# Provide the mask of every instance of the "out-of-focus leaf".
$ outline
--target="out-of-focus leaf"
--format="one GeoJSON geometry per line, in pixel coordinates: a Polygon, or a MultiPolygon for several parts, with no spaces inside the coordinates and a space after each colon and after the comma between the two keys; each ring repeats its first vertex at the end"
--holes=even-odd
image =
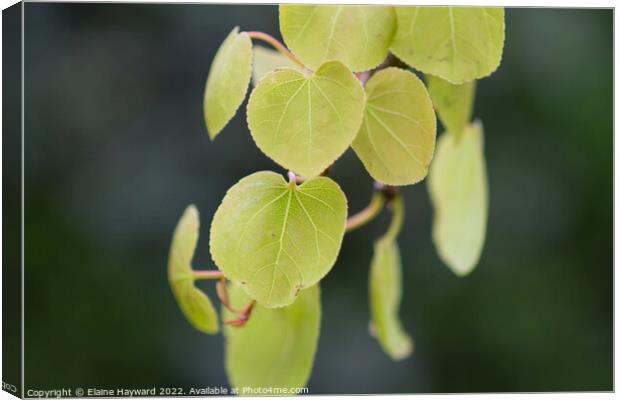
{"type": "Polygon", "coordinates": [[[347,214],[346,198],[337,184],[326,176],[307,180],[298,186],[293,182],[287,183],[280,174],[264,171],[255,173],[241,180],[229,190],[215,214],[212,224],[210,245],[213,259],[228,279],[238,282],[247,293],[265,307],[282,307],[292,303],[301,289],[312,286],[325,276],[335,263],[343,238],[347,214]]]}
{"type": "MultiPolygon", "coordinates": [[[[311,374],[320,331],[321,311],[319,284],[302,290],[293,304],[283,308],[267,308],[256,305],[247,323],[241,327],[224,326],[225,341],[225,365],[230,384],[239,388],[239,395],[262,394],[254,391],[258,388],[299,388],[305,386],[311,374]],[[251,388],[247,393],[244,388],[251,388]]],[[[230,297],[233,305],[239,308],[251,300],[237,285],[229,285],[230,297]]],[[[222,310],[225,319],[236,319],[235,315],[224,309],[222,310]]],[[[277,393],[261,393],[265,394],[279,394],[277,393]]]]}
{"type": "Polygon", "coordinates": [[[173,293],[178,304],[186,318],[196,329],[209,334],[216,334],[219,330],[217,313],[208,297],[194,285],[191,263],[198,239],[199,223],[199,215],[195,206],[189,205],[178,223],[173,236],[168,265],[168,277],[173,293]]]}
{"type": "Polygon", "coordinates": [[[488,188],[482,124],[477,121],[467,126],[460,138],[454,135],[443,134],[439,140],[437,152],[429,173],[429,193],[434,210],[433,233],[433,241],[440,257],[457,275],[463,276],[471,272],[478,262],[484,245],[488,210],[488,188]]]}
{"type": "Polygon", "coordinates": [[[411,66],[423,72],[438,76],[454,84],[460,84],[487,76],[496,70],[500,63],[504,44],[504,8],[464,7],[430,7],[395,7],[398,27],[391,49],[399,58],[411,66]]]}
{"type": "Polygon", "coordinates": [[[393,185],[413,184],[423,179],[427,174],[435,146],[436,120],[431,101],[425,86],[413,73],[397,68],[387,68],[373,75],[366,84],[367,100],[364,113],[364,119],[359,133],[353,143],[353,148],[372,177],[376,180],[393,185]]]}
{"type": "Polygon", "coordinates": [[[470,122],[473,110],[476,80],[459,85],[454,85],[440,78],[431,75],[427,75],[427,82],[430,95],[437,112],[442,123],[449,133],[457,136],[461,135],[466,125],[470,122]]]}
{"type": "Polygon", "coordinates": [[[251,40],[245,32],[238,33],[238,27],[235,27],[230,33],[220,47],[213,60],[207,80],[204,95],[204,115],[209,137],[213,140],[230,121],[245,98],[252,73],[252,45],[251,40]]]}
{"type": "Polygon", "coordinates": [[[330,60],[340,60],[353,71],[363,71],[368,70],[380,64],[385,58],[396,29],[396,19],[393,7],[381,6],[363,6],[303,5],[280,5],[280,29],[285,42],[295,55],[301,59],[306,66],[312,69],[316,69],[323,63],[330,60]]]}
{"type": "Polygon", "coordinates": [[[400,305],[402,292],[402,277],[400,253],[396,241],[389,238],[382,238],[375,243],[370,272],[370,306],[372,327],[383,350],[394,360],[400,360],[409,356],[413,350],[413,342],[411,338],[404,330],[398,317],[398,313],[400,305]]]}

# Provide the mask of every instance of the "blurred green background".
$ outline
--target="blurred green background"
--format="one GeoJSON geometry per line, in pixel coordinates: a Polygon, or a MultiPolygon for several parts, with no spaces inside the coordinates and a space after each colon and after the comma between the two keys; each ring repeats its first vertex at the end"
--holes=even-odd
{"type": "MultiPolygon", "coordinates": [[[[25,170],[26,388],[181,386],[225,386],[222,336],[207,336],[192,329],[177,308],[165,279],[168,248],[174,226],[187,204],[195,203],[201,212],[202,228],[195,268],[213,268],[208,251],[208,229],[213,213],[228,188],[245,175],[263,169],[285,172],[256,149],[240,112],[213,144],[203,127],[202,102],[204,83],[215,51],[233,26],[279,35],[277,7],[254,5],[185,5],[25,3],[25,170]]],[[[436,256],[430,235],[432,215],[425,182],[405,189],[407,216],[401,243],[404,273],[403,324],[415,339],[416,351],[410,359],[398,363],[390,361],[368,334],[367,277],[373,240],[385,229],[385,217],[346,237],[339,260],[322,284],[323,322],[309,393],[368,393],[612,390],[612,298],[613,294],[612,193],[613,135],[612,120],[613,10],[523,8],[506,10],[506,44],[499,71],[479,83],[474,115],[484,121],[490,189],[490,210],[487,241],[479,266],[468,278],[457,278],[436,256]]],[[[351,213],[363,208],[369,199],[372,181],[350,149],[336,165],[333,175],[348,195],[351,213]]]]}

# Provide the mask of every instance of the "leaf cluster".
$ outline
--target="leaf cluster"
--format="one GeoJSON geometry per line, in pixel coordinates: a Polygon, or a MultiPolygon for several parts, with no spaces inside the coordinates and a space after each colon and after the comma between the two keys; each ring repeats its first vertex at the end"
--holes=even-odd
{"type": "Polygon", "coordinates": [[[376,241],[369,276],[370,329],[386,353],[396,361],[411,355],[413,343],[398,318],[402,288],[401,260],[397,239],[404,219],[404,202],[398,186],[417,184],[429,175],[429,192],[434,211],[432,236],[440,258],[459,276],[469,274],[478,262],[484,244],[488,204],[488,189],[481,122],[472,120],[476,81],[491,74],[500,64],[504,40],[504,12],[503,8],[280,5],[279,23],[285,45],[266,33],[231,30],[211,63],[204,94],[204,116],[210,139],[216,139],[246,99],[251,80],[253,88],[246,107],[247,125],[258,149],[290,173],[288,181],[276,172],[260,171],[243,178],[228,190],[212,221],[209,238],[211,255],[219,270],[201,275],[190,267],[198,236],[198,212],[190,205],[175,230],[169,261],[169,278],[173,292],[186,318],[198,329],[211,335],[219,331],[218,316],[210,300],[193,284],[196,279],[216,277],[226,329],[226,369],[231,383],[237,386],[303,386],[309,378],[318,341],[321,309],[318,283],[334,267],[345,233],[371,220],[386,203],[392,212],[392,222],[385,235],[376,241]],[[375,184],[375,192],[368,208],[349,217],[346,195],[327,174],[331,165],[351,146],[375,184]],[[446,131],[436,143],[437,114],[446,131]],[[251,40],[264,40],[277,50],[254,45],[251,40]],[[414,71],[424,73],[426,85],[414,71]]]}

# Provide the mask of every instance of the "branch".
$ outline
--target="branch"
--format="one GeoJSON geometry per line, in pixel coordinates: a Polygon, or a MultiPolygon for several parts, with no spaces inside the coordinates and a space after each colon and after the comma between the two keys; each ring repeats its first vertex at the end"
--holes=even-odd
{"type": "Polygon", "coordinates": [[[365,86],[368,80],[376,73],[380,71],[389,67],[395,67],[407,70],[409,67],[403,62],[395,56],[390,52],[381,64],[371,70],[356,73],[355,75],[360,82],[365,86]]]}
{"type": "Polygon", "coordinates": [[[360,82],[361,82],[362,86],[365,86],[367,82],[371,75],[371,71],[365,71],[363,72],[359,72],[355,74],[355,75],[360,82]]]}
{"type": "Polygon", "coordinates": [[[249,31],[251,32],[246,32],[250,38],[255,39],[261,40],[270,44],[277,50],[282,54],[301,67],[305,69],[305,65],[286,48],[282,43],[272,36],[268,34],[262,32],[256,31],[249,31]]]}

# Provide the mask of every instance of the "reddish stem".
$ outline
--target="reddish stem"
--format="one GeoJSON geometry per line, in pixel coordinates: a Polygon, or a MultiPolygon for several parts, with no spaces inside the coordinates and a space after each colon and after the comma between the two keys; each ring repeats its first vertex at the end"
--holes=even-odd
{"type": "Polygon", "coordinates": [[[272,36],[263,32],[255,31],[249,31],[251,32],[246,32],[250,38],[255,39],[261,40],[270,44],[280,52],[292,61],[303,68],[306,66],[286,48],[282,43],[272,36]]]}
{"type": "Polygon", "coordinates": [[[238,319],[231,320],[227,320],[222,323],[233,326],[238,327],[244,326],[246,324],[250,317],[256,303],[256,300],[251,300],[244,308],[238,316],[238,319]]]}
{"type": "Polygon", "coordinates": [[[371,71],[365,71],[363,72],[359,72],[355,74],[357,78],[362,84],[364,87],[366,84],[371,75],[371,71]]]}
{"type": "Polygon", "coordinates": [[[231,306],[229,297],[227,289],[226,280],[221,278],[216,284],[216,291],[219,298],[222,304],[226,309],[235,314],[238,314],[239,312],[231,306]]]}
{"type": "Polygon", "coordinates": [[[204,279],[220,279],[224,278],[224,274],[221,271],[217,270],[213,270],[209,271],[192,271],[192,274],[195,280],[204,279]]]}

